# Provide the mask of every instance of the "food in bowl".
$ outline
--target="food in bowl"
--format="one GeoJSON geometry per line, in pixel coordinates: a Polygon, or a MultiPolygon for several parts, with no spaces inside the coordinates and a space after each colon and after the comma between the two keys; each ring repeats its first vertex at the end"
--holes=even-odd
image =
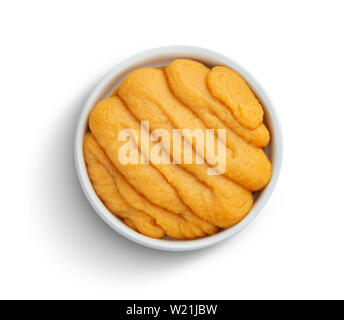
{"type": "Polygon", "coordinates": [[[243,77],[229,67],[219,66],[210,69],[198,61],[187,59],[177,59],[164,68],[143,68],[131,72],[112,95],[98,103],[89,116],[89,130],[84,137],[84,156],[89,177],[95,191],[109,211],[123,220],[126,225],[144,235],[154,238],[194,239],[214,234],[223,229],[232,227],[243,219],[251,210],[254,202],[253,192],[263,189],[270,181],[272,170],[271,163],[263,149],[269,143],[270,135],[263,121],[264,112],[261,104],[243,77]],[[220,153],[224,160],[220,166],[220,153]]]}

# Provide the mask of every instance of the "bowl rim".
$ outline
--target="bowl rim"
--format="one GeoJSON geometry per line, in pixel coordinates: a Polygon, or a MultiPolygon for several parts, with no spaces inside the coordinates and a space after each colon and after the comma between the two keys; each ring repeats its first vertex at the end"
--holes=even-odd
{"type": "Polygon", "coordinates": [[[120,63],[104,76],[92,91],[83,106],[77,124],[74,142],[74,157],[77,175],[83,191],[90,204],[100,217],[113,229],[123,236],[141,245],[155,249],[170,251],[188,251],[200,249],[214,245],[232,236],[249,224],[259,213],[268,201],[276,185],[281,169],[283,153],[283,144],[280,120],[276,112],[274,105],[261,85],[250,73],[239,64],[226,56],[222,54],[205,48],[190,46],[176,45],[178,46],[167,46],[155,48],[138,53],[128,58],[120,63]],[[171,60],[180,57],[192,57],[202,62],[209,60],[218,62],[218,65],[226,65],[234,69],[242,75],[259,97],[270,118],[270,126],[273,132],[270,143],[274,151],[273,164],[273,171],[271,179],[268,185],[264,188],[262,193],[252,209],[242,221],[230,228],[213,235],[198,239],[190,240],[178,240],[156,239],[145,236],[133,230],[127,226],[107,209],[96,194],[89,179],[87,172],[83,154],[83,141],[89,113],[94,108],[100,97],[115,78],[127,71],[134,65],[144,65],[153,58],[163,57],[171,57],[171,60]]]}

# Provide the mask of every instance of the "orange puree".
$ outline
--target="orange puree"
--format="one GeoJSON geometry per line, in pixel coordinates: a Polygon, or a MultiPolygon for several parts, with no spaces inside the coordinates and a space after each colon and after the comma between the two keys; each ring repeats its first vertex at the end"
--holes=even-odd
{"type": "Polygon", "coordinates": [[[185,59],[177,59],[164,68],[147,68],[136,70],[129,75],[110,97],[100,102],[92,111],[89,118],[90,131],[84,137],[84,155],[88,173],[95,191],[106,207],[115,215],[122,219],[125,224],[136,231],[149,237],[160,238],[167,236],[177,239],[193,239],[214,234],[222,228],[228,228],[240,222],[250,211],[253,205],[253,192],[262,189],[269,183],[272,172],[271,164],[263,149],[269,142],[269,133],[263,122],[263,109],[260,103],[244,79],[233,70],[227,67],[215,67],[211,69],[196,61],[185,59]],[[223,146],[225,164],[221,173],[213,160],[220,154],[215,152],[212,158],[208,156],[210,149],[208,143],[198,145],[199,140],[185,135],[181,142],[181,153],[174,148],[176,130],[192,130],[206,137],[210,129],[214,129],[213,144],[218,147],[223,146]],[[135,158],[138,162],[123,163],[122,158],[128,154],[122,152],[128,143],[121,135],[126,131],[130,132],[132,146],[136,148],[135,158]],[[191,160],[186,162],[186,150],[182,147],[189,148],[191,160]],[[154,138],[156,133],[162,131],[167,134],[167,139],[162,134],[159,138],[154,138]],[[183,161],[174,163],[179,155],[183,161]],[[148,136],[148,140],[144,140],[144,134],[148,136]]]}

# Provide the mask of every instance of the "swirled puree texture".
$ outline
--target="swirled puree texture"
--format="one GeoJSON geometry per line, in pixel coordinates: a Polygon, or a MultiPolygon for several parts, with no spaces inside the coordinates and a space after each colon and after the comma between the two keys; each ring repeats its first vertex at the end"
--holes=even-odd
{"type": "MultiPolygon", "coordinates": [[[[228,228],[240,222],[251,210],[254,202],[253,193],[265,187],[269,182],[272,172],[271,164],[263,149],[269,142],[269,132],[263,122],[264,109],[244,79],[236,72],[228,67],[218,66],[211,69],[196,61],[185,59],[177,59],[164,68],[146,68],[137,70],[129,74],[112,96],[98,103],[89,116],[89,130],[84,139],[84,155],[89,176],[95,191],[106,207],[115,215],[122,219],[126,225],[140,233],[153,238],[171,237],[177,239],[193,239],[214,234],[224,228],[228,228]],[[159,144],[162,154],[168,149],[167,156],[174,160],[176,155],[173,147],[173,129],[198,129],[206,135],[206,129],[214,129],[214,144],[224,144],[226,164],[223,174],[211,175],[208,170],[217,165],[206,157],[202,164],[194,160],[201,155],[194,139],[185,137],[182,141],[181,157],[184,158],[184,144],[190,147],[192,155],[192,161],[188,163],[158,162],[151,161],[150,152],[159,144]],[[136,134],[134,141],[138,154],[138,159],[146,159],[146,163],[122,163],[119,158],[121,147],[128,142],[120,139],[120,131],[127,129],[136,134]],[[141,131],[148,135],[155,129],[163,129],[169,133],[169,144],[163,144],[157,139],[148,139],[148,145],[142,140],[141,131]],[[141,121],[149,121],[149,126],[142,130],[141,121]],[[221,140],[219,129],[224,129],[225,139],[221,140]]],[[[203,152],[207,152],[205,143],[203,152]]]]}

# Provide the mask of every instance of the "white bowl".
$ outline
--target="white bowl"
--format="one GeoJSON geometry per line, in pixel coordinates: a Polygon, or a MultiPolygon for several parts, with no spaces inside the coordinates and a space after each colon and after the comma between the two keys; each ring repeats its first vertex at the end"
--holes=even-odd
{"type": "Polygon", "coordinates": [[[112,228],[125,237],[139,244],[152,248],[169,251],[189,251],[207,247],[223,241],[236,233],[243,228],[257,216],[269,199],[276,184],[280,172],[282,157],[282,139],[280,123],[272,103],[261,86],[245,69],[229,58],[219,53],[203,48],[187,46],[167,46],[153,49],[134,55],[121,63],[107,74],[94,89],[85,103],[78,122],[75,139],[75,161],[77,173],[83,190],[89,202],[101,218],[112,228]],[[83,154],[83,139],[87,127],[88,115],[98,102],[109,96],[129,73],[138,68],[167,65],[176,58],[190,58],[204,63],[209,66],[226,65],[240,73],[247,81],[263,105],[265,113],[264,120],[271,134],[271,141],[266,151],[273,165],[273,173],[269,185],[261,191],[256,193],[254,206],[248,215],[237,225],[210,236],[195,240],[183,240],[155,239],[142,235],[128,227],[108,210],[96,194],[88,177],[83,154]]]}

